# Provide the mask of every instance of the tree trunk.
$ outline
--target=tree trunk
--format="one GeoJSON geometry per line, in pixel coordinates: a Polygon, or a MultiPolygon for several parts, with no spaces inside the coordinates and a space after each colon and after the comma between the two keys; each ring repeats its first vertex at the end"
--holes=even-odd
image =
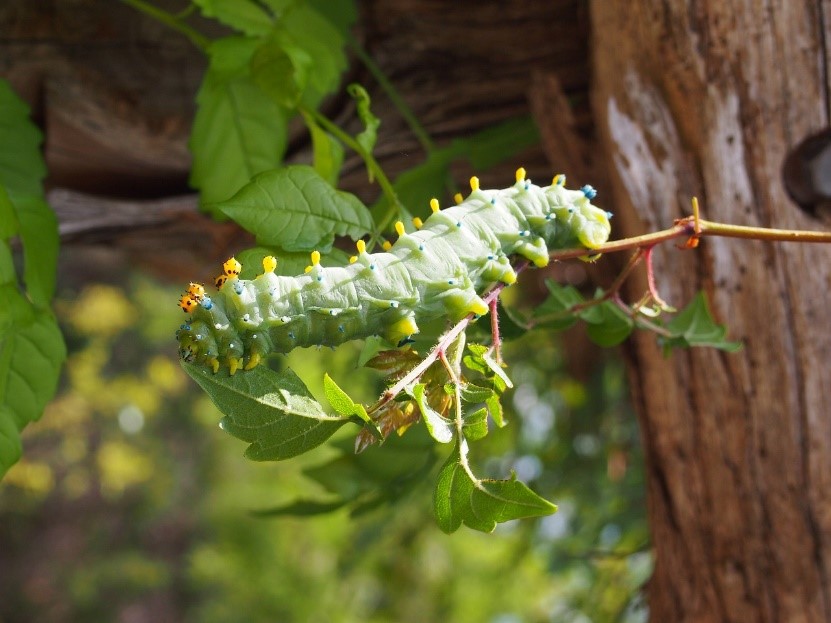
{"type": "MultiPolygon", "coordinates": [[[[831,251],[827,246],[706,239],[695,252],[665,248],[655,260],[659,287],[665,299],[682,306],[699,289],[705,289],[715,315],[746,348],[736,355],[701,348],[664,357],[653,336],[636,336],[627,352],[646,454],[650,519],[656,556],[655,572],[647,593],[654,622],[816,622],[831,620],[831,373],[831,327],[828,321],[831,251]]],[[[788,0],[729,2],[722,0],[635,0],[625,3],[593,0],[594,105],[600,143],[618,210],[617,235],[624,236],[662,228],[690,212],[690,197],[699,196],[706,219],[746,225],[806,229],[829,227],[796,208],[783,191],[780,168],[788,150],[807,135],[828,125],[829,107],[827,61],[829,2],[825,0],[788,0]]]]}

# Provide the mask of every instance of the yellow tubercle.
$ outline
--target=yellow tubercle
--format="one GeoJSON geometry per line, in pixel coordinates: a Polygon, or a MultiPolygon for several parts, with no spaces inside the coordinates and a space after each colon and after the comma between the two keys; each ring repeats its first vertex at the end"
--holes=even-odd
{"type": "Polygon", "coordinates": [[[349,259],[349,263],[352,264],[353,264],[357,261],[358,257],[356,256],[351,256],[349,259]]]}
{"type": "Polygon", "coordinates": [[[234,257],[230,257],[223,265],[223,270],[225,275],[229,277],[233,276],[237,276],[240,274],[242,266],[234,257]]]}
{"type": "Polygon", "coordinates": [[[257,353],[252,353],[250,357],[249,361],[247,365],[246,364],[244,370],[250,370],[256,367],[260,363],[261,359],[260,355],[257,353]]]}
{"type": "Polygon", "coordinates": [[[304,273],[309,273],[314,268],[311,266],[306,266],[304,270],[304,273]]]}
{"type": "Polygon", "coordinates": [[[507,285],[511,285],[515,283],[517,279],[516,273],[512,271],[504,274],[502,278],[503,283],[507,285]]]}
{"type": "Polygon", "coordinates": [[[384,251],[388,251],[392,248],[392,244],[388,241],[386,240],[382,243],[382,247],[384,251]]]}
{"type": "Polygon", "coordinates": [[[268,255],[263,258],[262,263],[264,273],[274,272],[277,266],[277,259],[273,256],[268,255]]]}
{"type": "Polygon", "coordinates": [[[433,197],[430,201],[430,206],[433,213],[437,213],[440,209],[440,205],[438,199],[434,198],[433,197]]]}
{"type": "Polygon", "coordinates": [[[394,226],[397,234],[400,237],[405,235],[405,229],[403,224],[401,221],[397,221],[394,226]]]}
{"type": "Polygon", "coordinates": [[[205,294],[204,288],[201,284],[190,282],[187,292],[191,297],[198,301],[200,301],[204,298],[205,294]]]}
{"type": "Polygon", "coordinates": [[[479,190],[480,185],[479,178],[476,176],[472,176],[470,179],[470,183],[471,191],[475,192],[475,191],[479,190]]]}
{"type": "Polygon", "coordinates": [[[555,175],[552,181],[552,185],[562,185],[565,183],[565,179],[566,179],[564,174],[558,174],[556,175],[555,175]]]}
{"type": "Polygon", "coordinates": [[[414,217],[413,220],[413,225],[414,225],[416,229],[420,229],[423,225],[423,221],[418,217],[414,217]]]}
{"type": "Polygon", "coordinates": [[[418,333],[419,329],[414,319],[409,316],[407,316],[395,322],[387,329],[386,334],[387,339],[394,343],[418,333]]]}
{"type": "Polygon", "coordinates": [[[526,175],[526,171],[524,167],[520,167],[516,170],[515,177],[517,183],[525,180],[526,175]]]}
{"type": "Polygon", "coordinates": [[[312,266],[316,266],[320,264],[321,255],[319,251],[316,250],[311,253],[311,258],[312,266]]]}
{"type": "Polygon", "coordinates": [[[456,203],[457,204],[461,204],[463,201],[463,197],[461,193],[457,193],[454,195],[454,199],[456,203]]]}
{"type": "Polygon", "coordinates": [[[470,309],[471,312],[479,316],[487,315],[489,309],[482,299],[476,298],[472,303],[470,309]]]}
{"type": "Polygon", "coordinates": [[[541,256],[535,257],[533,259],[533,264],[538,268],[543,268],[549,264],[549,258],[546,254],[541,256]]]}
{"type": "Polygon", "coordinates": [[[363,254],[366,250],[366,244],[364,240],[358,240],[356,244],[356,247],[359,254],[363,254]]]}

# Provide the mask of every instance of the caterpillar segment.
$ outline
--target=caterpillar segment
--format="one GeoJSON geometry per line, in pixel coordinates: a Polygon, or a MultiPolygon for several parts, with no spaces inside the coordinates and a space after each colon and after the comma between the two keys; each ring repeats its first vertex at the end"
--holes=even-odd
{"type": "Polygon", "coordinates": [[[455,322],[469,314],[484,315],[489,309],[480,295],[496,283],[512,284],[517,280],[511,259],[519,255],[539,267],[547,265],[551,249],[578,247],[596,249],[609,238],[611,215],[590,203],[597,193],[590,185],[574,191],[565,188],[565,176],[555,176],[550,186],[534,186],[520,167],[514,185],[500,190],[481,189],[478,178],[470,178],[471,192],[466,198],[457,198],[457,205],[441,209],[437,199],[430,200],[431,216],[414,222],[415,230],[409,233],[402,222],[395,223],[396,243],[384,242],[381,252],[368,253],[365,241],[357,241],[356,253],[345,267],[323,267],[317,250],[311,254],[311,262],[303,274],[295,276],[276,275],[276,260],[270,256],[263,259],[263,273],[251,280],[240,279],[241,266],[234,257],[224,263],[214,297],[208,297],[200,284],[191,284],[178,303],[192,317],[176,332],[182,359],[201,364],[216,372],[225,368],[233,375],[237,370],[254,368],[272,353],[286,353],[299,346],[336,346],[346,341],[380,335],[397,345],[419,332],[418,323],[444,316],[455,322]]]}

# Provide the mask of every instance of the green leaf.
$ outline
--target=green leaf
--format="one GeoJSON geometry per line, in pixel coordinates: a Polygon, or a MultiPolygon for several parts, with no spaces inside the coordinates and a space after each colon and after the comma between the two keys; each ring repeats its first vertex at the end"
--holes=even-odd
{"type": "Polygon", "coordinates": [[[452,423],[443,417],[429,405],[426,399],[425,386],[423,383],[418,383],[406,392],[415,399],[421,413],[426,426],[431,436],[440,443],[448,443],[452,441],[454,436],[454,431],[452,423]]]}
{"type": "Polygon", "coordinates": [[[19,222],[18,222],[15,208],[2,183],[0,183],[0,240],[7,240],[18,233],[19,229],[19,222]]]}
{"type": "MultiPolygon", "coordinates": [[[[463,523],[473,529],[485,532],[493,531],[498,523],[516,519],[547,515],[556,512],[557,507],[539,496],[513,477],[507,480],[481,480],[471,475],[462,463],[462,457],[458,444],[440,471],[434,494],[434,508],[438,525],[445,533],[451,533],[458,529],[463,523]]],[[[467,451],[464,440],[462,453],[467,451]]]]}
{"type": "Polygon", "coordinates": [[[303,112],[303,117],[312,139],[313,157],[313,167],[331,186],[336,187],[344,159],[344,149],[342,144],[335,138],[318,125],[310,114],[303,112]]]}
{"type": "Polygon", "coordinates": [[[7,81],[0,78],[0,181],[13,201],[19,197],[43,197],[42,180],[46,174],[46,167],[40,149],[42,134],[35,124],[30,121],[28,106],[16,95],[7,81]]]}
{"type": "Polygon", "coordinates": [[[4,476],[8,469],[20,459],[22,452],[22,446],[19,432],[15,423],[15,419],[10,410],[4,406],[0,406],[0,480],[4,476]]]}
{"type": "Polygon", "coordinates": [[[482,359],[488,367],[494,374],[504,385],[504,387],[499,387],[500,391],[504,391],[505,387],[512,388],[513,384],[502,366],[493,359],[489,354],[485,354],[482,359]]]}
{"type": "Polygon", "coordinates": [[[355,239],[361,238],[371,230],[372,222],[368,210],[355,195],[333,189],[313,168],[301,164],[276,170],[268,171],[257,176],[230,199],[220,203],[217,207],[241,226],[256,235],[258,244],[269,246],[278,246],[288,251],[319,250],[325,253],[331,246],[335,235],[347,235],[355,239]]]}
{"type": "Polygon", "coordinates": [[[291,36],[314,61],[314,69],[309,75],[309,79],[301,103],[308,108],[317,108],[323,97],[334,91],[340,84],[342,74],[348,66],[344,50],[344,38],[338,28],[308,4],[296,4],[285,11],[280,22],[280,27],[291,36]]]}
{"type": "Polygon", "coordinates": [[[478,403],[485,402],[495,395],[495,391],[491,388],[478,386],[469,382],[462,388],[462,398],[465,402],[472,403],[478,403]]]}
{"type": "Polygon", "coordinates": [[[537,324],[556,331],[564,330],[572,326],[576,321],[576,316],[570,311],[573,307],[584,302],[583,296],[572,286],[563,286],[552,280],[546,280],[545,284],[550,293],[548,298],[534,310],[533,316],[537,324]]]}
{"type": "Polygon", "coordinates": [[[597,344],[603,347],[611,347],[622,343],[631,333],[634,327],[632,319],[628,316],[616,305],[609,300],[590,308],[586,311],[591,311],[590,321],[587,313],[580,316],[588,323],[587,332],[589,338],[597,344]]]}
{"type": "Polygon", "coordinates": [[[278,166],[282,161],[287,142],[287,113],[258,86],[250,76],[249,63],[261,42],[241,37],[226,37],[212,43],[209,50],[210,64],[196,98],[197,108],[189,144],[193,157],[190,183],[200,191],[203,208],[218,215],[213,203],[229,198],[256,174],[278,166]]]}
{"type": "Polygon", "coordinates": [[[258,3],[250,0],[193,0],[193,3],[199,7],[201,12],[205,17],[213,18],[230,27],[249,35],[262,35],[268,32],[273,26],[273,19],[258,3]]]}
{"type": "Polygon", "coordinates": [[[350,84],[347,88],[347,92],[355,101],[358,115],[365,127],[355,138],[359,145],[369,153],[372,153],[377,140],[377,131],[380,124],[380,119],[373,115],[370,109],[371,100],[365,89],[359,84],[350,84]]]}
{"type": "Polygon", "coordinates": [[[368,425],[369,429],[374,433],[379,440],[383,440],[383,435],[376,422],[371,419],[367,413],[365,407],[359,403],[355,403],[343,389],[339,387],[335,381],[325,372],[324,379],[324,389],[327,399],[335,411],[341,415],[347,417],[356,416],[368,425]]]}
{"type": "Polygon", "coordinates": [[[684,309],[667,324],[667,329],[673,333],[673,337],[664,340],[665,348],[699,346],[706,346],[732,352],[739,351],[742,347],[741,342],[731,342],[725,340],[726,330],[723,326],[716,324],[709,310],[706,298],[703,292],[699,292],[690,304],[684,309]]]}
{"type": "Polygon", "coordinates": [[[251,444],[245,452],[247,458],[258,461],[281,460],[307,452],[324,442],[349,420],[328,416],[300,379],[292,370],[276,372],[264,366],[231,376],[223,373],[213,374],[203,367],[182,362],[183,368],[208,394],[224,416],[220,424],[221,428],[238,438],[251,444]]]}
{"type": "Polygon", "coordinates": [[[11,288],[4,288],[3,295],[5,317],[0,317],[0,417],[4,421],[0,426],[0,434],[5,440],[0,443],[0,477],[19,457],[19,440],[16,435],[28,424],[39,419],[46,404],[54,394],[59,377],[61,365],[66,355],[63,339],[57,324],[50,312],[36,310],[11,288]]]}
{"type": "Polygon", "coordinates": [[[484,407],[464,416],[463,435],[470,441],[475,441],[485,437],[488,433],[488,410],[484,407]]]}
{"type": "Polygon", "coordinates": [[[498,395],[495,394],[486,401],[487,408],[490,415],[497,427],[502,428],[507,424],[504,418],[503,409],[498,395]]]}
{"type": "Polygon", "coordinates": [[[36,306],[44,309],[49,308],[55,289],[59,244],[58,221],[53,211],[44,200],[38,197],[20,197],[15,200],[20,230],[19,235],[23,244],[24,272],[23,276],[28,294],[36,306]]]}
{"type": "Polygon", "coordinates": [[[310,73],[314,70],[314,60],[299,45],[295,44],[290,35],[279,31],[272,37],[263,42],[254,53],[250,62],[251,77],[260,89],[282,107],[293,108],[300,102],[307,85],[310,73]]]}

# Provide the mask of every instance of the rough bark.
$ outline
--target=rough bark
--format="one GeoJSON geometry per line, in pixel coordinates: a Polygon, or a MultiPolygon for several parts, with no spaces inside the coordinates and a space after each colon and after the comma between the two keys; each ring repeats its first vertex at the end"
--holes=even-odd
{"type": "MultiPolygon", "coordinates": [[[[665,249],[657,260],[658,282],[666,299],[681,305],[699,288],[707,291],[714,313],[746,347],[738,355],[697,349],[665,359],[652,337],[636,336],[628,350],[632,385],[642,427],[647,460],[649,511],[656,557],[655,572],[648,589],[652,620],[678,622],[815,622],[831,620],[831,382],[828,370],[831,342],[828,319],[831,251],[828,247],[707,239],[696,253],[665,249]]],[[[779,170],[789,148],[829,123],[827,55],[829,3],[821,0],[796,0],[729,2],[718,0],[641,0],[625,3],[592,0],[594,107],[599,137],[616,199],[618,235],[631,235],[663,227],[689,212],[690,196],[700,196],[707,219],[752,225],[806,229],[828,228],[795,207],[784,194],[779,170]]]]}

